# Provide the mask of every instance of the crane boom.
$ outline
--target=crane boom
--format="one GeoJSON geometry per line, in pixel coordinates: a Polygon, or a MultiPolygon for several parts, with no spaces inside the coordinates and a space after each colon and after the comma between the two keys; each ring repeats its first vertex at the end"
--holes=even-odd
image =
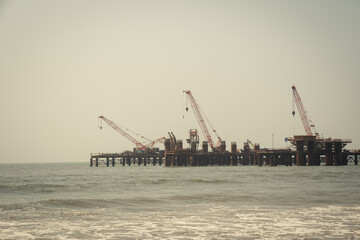
{"type": "Polygon", "coordinates": [[[144,146],[147,148],[153,148],[153,147],[156,143],[163,142],[164,142],[165,138],[166,137],[162,137],[162,138],[157,139],[146,145],[144,146]]]}
{"type": "Polygon", "coordinates": [[[108,119],[103,116],[99,116],[99,118],[103,120],[110,126],[115,130],[121,134],[136,145],[139,148],[144,150],[145,148],[146,150],[146,146],[145,146],[138,141],[118,126],[112,121],[108,119]]]}
{"type": "Polygon", "coordinates": [[[247,142],[253,147],[254,150],[255,148],[255,147],[253,143],[248,139],[247,138],[247,142]]]}
{"type": "MultiPolygon", "coordinates": [[[[184,90],[183,93],[184,91],[187,95],[190,101],[191,106],[198,122],[202,131],[204,136],[212,149],[214,149],[220,145],[221,141],[221,139],[217,133],[215,129],[214,130],[211,124],[207,119],[206,117],[205,117],[207,121],[210,125],[213,131],[216,135],[218,138],[218,143],[215,145],[212,139],[209,131],[202,115],[201,112],[200,106],[197,103],[192,94],[190,90],[184,90]]],[[[185,109],[188,110],[188,108],[185,109]]]]}
{"type": "MultiPolygon", "coordinates": [[[[293,96],[301,119],[306,133],[309,136],[313,136],[313,132],[311,128],[314,128],[316,137],[319,137],[319,135],[316,130],[314,125],[310,123],[311,121],[311,120],[306,110],[305,109],[300,96],[297,91],[295,86],[293,84],[292,88],[293,92],[293,96]]],[[[295,114],[294,110],[293,112],[293,116],[295,114]]]]}

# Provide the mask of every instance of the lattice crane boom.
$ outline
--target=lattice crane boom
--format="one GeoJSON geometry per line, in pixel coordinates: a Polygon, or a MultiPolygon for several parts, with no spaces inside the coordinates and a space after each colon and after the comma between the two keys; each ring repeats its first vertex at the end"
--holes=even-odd
{"type": "Polygon", "coordinates": [[[251,140],[247,139],[247,141],[253,148],[254,150],[255,148],[255,147],[253,143],[252,144],[251,140]]]}
{"type": "Polygon", "coordinates": [[[100,116],[98,117],[104,121],[115,130],[121,134],[136,145],[137,147],[141,149],[145,149],[147,147],[145,146],[134,138],[121,128],[112,121],[103,116],[100,116]]]}
{"type": "MultiPolygon", "coordinates": [[[[296,87],[293,85],[292,87],[294,100],[296,104],[297,108],[299,112],[300,117],[306,133],[308,136],[312,136],[314,135],[312,129],[313,128],[314,128],[316,137],[319,137],[319,135],[316,130],[315,127],[315,125],[313,125],[311,120],[303,104],[300,96],[297,91],[296,87]]],[[[292,111],[293,115],[295,115],[295,111],[292,111]]]]}
{"type": "Polygon", "coordinates": [[[156,143],[163,142],[164,142],[165,138],[166,137],[162,137],[162,138],[157,139],[146,145],[144,146],[147,148],[153,148],[153,147],[156,143]]]}
{"type": "MultiPolygon", "coordinates": [[[[214,128],[213,128],[211,124],[204,114],[202,114],[201,111],[200,107],[194,98],[190,90],[184,90],[183,92],[187,94],[187,96],[190,101],[191,106],[204,136],[207,141],[212,149],[214,149],[219,146],[220,146],[221,140],[221,139],[214,128]],[[203,115],[205,116],[205,118],[211,127],[213,132],[215,133],[218,138],[218,141],[216,145],[214,143],[211,137],[210,133],[206,124],[204,120],[203,115]]],[[[188,111],[188,108],[185,109],[188,111]]]]}

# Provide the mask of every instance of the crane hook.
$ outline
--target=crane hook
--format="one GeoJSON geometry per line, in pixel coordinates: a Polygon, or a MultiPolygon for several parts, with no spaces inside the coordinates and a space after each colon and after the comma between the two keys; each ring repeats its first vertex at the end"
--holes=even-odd
{"type": "Polygon", "coordinates": [[[102,120],[100,118],[98,122],[98,127],[99,127],[101,131],[102,129],[102,120]]]}

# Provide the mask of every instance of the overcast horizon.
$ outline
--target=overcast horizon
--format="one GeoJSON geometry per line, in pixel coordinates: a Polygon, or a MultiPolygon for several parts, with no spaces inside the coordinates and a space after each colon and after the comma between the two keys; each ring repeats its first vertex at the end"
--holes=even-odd
{"type": "Polygon", "coordinates": [[[262,147],[272,147],[272,134],[275,148],[289,147],[284,138],[305,133],[297,109],[294,120],[292,113],[292,85],[296,86],[311,119],[322,137],[353,139],[346,149],[360,149],[359,107],[360,99],[360,0],[282,1],[211,1],[90,1],[0,0],[0,106],[2,114],[0,128],[0,163],[41,162],[88,162],[92,152],[120,152],[133,149],[135,145],[104,123],[101,132],[98,127],[98,116],[102,115],[115,122],[151,139],[166,137],[168,132],[172,132],[185,143],[189,129],[195,128],[199,130],[200,142],[204,139],[192,110],[186,112],[183,90],[190,90],[202,109],[230,150],[230,143],[236,141],[239,149],[248,138],[262,147]]]}

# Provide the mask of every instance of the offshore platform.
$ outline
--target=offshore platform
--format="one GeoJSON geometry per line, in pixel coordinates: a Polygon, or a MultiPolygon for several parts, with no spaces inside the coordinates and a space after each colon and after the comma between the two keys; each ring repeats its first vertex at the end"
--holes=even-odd
{"type": "Polygon", "coordinates": [[[346,165],[351,161],[358,166],[358,157],[360,154],[360,149],[347,150],[343,148],[352,141],[348,139],[321,138],[304,107],[304,106],[295,86],[292,86],[293,98],[293,109],[292,114],[295,118],[295,103],[297,108],[306,133],[305,135],[298,135],[286,138],[292,145],[287,148],[260,148],[260,144],[256,143],[254,144],[248,139],[243,145],[243,149],[237,149],[237,142],[231,142],[230,151],[226,151],[226,142],[222,140],[197,103],[190,90],[184,90],[187,102],[185,110],[189,111],[188,102],[189,101],[202,133],[205,139],[202,143],[200,150],[199,137],[197,129],[190,129],[189,137],[186,141],[189,147],[183,148],[183,141],[179,139],[171,132],[168,133],[168,138],[163,137],[153,140],[145,137],[117,124],[103,116],[99,116],[99,128],[102,129],[102,120],[135,145],[133,151],[127,151],[120,153],[92,153],[90,157],[90,166],[138,165],[191,166],[209,166],[264,165],[275,166],[279,165],[316,166],[322,165],[331,166],[337,166],[346,165]],[[144,144],[131,135],[130,132],[149,143],[144,144]],[[154,147],[158,143],[164,143],[164,151],[154,147]],[[216,135],[216,141],[213,140],[210,132],[216,135]]]}

